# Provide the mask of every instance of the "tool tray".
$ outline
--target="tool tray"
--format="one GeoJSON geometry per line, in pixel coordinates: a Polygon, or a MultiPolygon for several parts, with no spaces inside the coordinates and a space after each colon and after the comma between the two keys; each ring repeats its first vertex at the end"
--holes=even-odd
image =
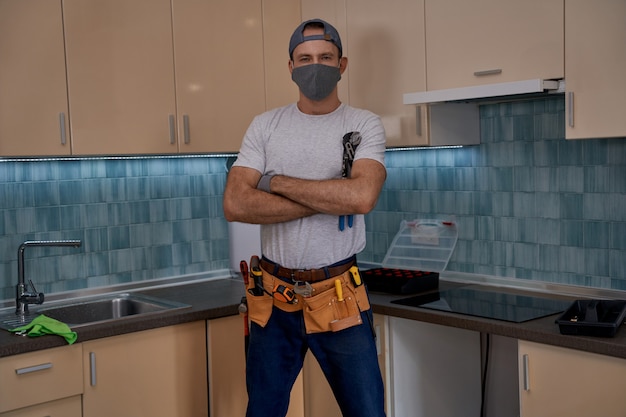
{"type": "Polygon", "coordinates": [[[608,337],[614,337],[619,327],[624,321],[626,314],[626,301],[622,300],[576,300],[563,315],[562,315],[555,321],[559,326],[561,334],[570,335],[578,335],[608,337]]]}
{"type": "Polygon", "coordinates": [[[364,270],[361,271],[361,277],[367,286],[368,290],[373,291],[395,294],[412,294],[437,289],[439,282],[439,273],[389,268],[374,268],[376,269],[364,270]]]}

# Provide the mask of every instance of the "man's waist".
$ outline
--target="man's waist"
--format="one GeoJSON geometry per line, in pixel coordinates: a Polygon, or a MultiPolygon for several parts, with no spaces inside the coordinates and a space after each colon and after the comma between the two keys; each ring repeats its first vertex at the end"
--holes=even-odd
{"type": "Polygon", "coordinates": [[[286,268],[274,262],[263,256],[260,262],[260,267],[272,275],[285,281],[293,283],[297,281],[304,282],[316,282],[328,279],[342,274],[356,264],[356,254],[350,257],[330,265],[315,269],[296,269],[286,268]]]}

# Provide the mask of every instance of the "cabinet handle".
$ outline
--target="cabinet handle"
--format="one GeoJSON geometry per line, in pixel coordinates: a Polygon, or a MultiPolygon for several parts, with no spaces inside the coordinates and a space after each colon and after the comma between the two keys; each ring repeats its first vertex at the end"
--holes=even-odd
{"type": "Polygon", "coordinates": [[[528,354],[524,354],[523,357],[523,388],[526,392],[530,390],[529,371],[529,358],[528,354]]]}
{"type": "Polygon", "coordinates": [[[574,115],[573,111],[574,101],[574,92],[568,92],[568,125],[573,128],[574,126],[574,115]]]}
{"type": "Polygon", "coordinates": [[[50,369],[53,367],[52,363],[46,363],[42,364],[28,367],[15,369],[15,372],[17,375],[21,375],[40,371],[50,369]]]}
{"type": "Polygon", "coordinates": [[[172,144],[172,145],[176,143],[176,134],[175,119],[174,115],[169,115],[169,128],[170,144],[172,144]]]}
{"type": "Polygon", "coordinates": [[[89,356],[90,366],[90,385],[92,386],[96,386],[97,381],[96,368],[96,357],[94,352],[90,352],[89,356]]]}
{"type": "Polygon", "coordinates": [[[374,327],[376,339],[375,338],[375,343],[376,347],[377,355],[380,356],[382,352],[381,341],[380,329],[380,325],[375,325],[374,327]]]}
{"type": "Polygon", "coordinates": [[[416,106],[416,135],[421,137],[422,135],[422,121],[421,106],[416,106]]]}
{"type": "Polygon", "coordinates": [[[63,112],[62,111],[59,115],[60,133],[61,145],[66,145],[66,132],[65,113],[63,112]]]}
{"type": "Polygon", "coordinates": [[[183,115],[183,127],[184,141],[185,145],[190,143],[190,139],[189,120],[189,116],[187,115],[183,115]]]}
{"type": "Polygon", "coordinates": [[[477,71],[473,73],[475,77],[476,76],[478,77],[483,76],[502,74],[502,69],[488,69],[490,70],[477,71]]]}

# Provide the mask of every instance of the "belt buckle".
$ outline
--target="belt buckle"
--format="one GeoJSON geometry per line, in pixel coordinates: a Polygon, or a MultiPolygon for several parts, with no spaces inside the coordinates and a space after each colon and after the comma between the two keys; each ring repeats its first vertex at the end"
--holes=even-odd
{"type": "Polygon", "coordinates": [[[313,289],[310,283],[305,281],[295,281],[294,279],[294,287],[293,291],[297,294],[301,295],[303,297],[307,298],[311,296],[313,291],[313,289]]]}
{"type": "Polygon", "coordinates": [[[303,269],[299,269],[297,270],[292,270],[291,273],[291,280],[295,282],[299,282],[310,281],[313,279],[313,275],[312,270],[303,269]]]}

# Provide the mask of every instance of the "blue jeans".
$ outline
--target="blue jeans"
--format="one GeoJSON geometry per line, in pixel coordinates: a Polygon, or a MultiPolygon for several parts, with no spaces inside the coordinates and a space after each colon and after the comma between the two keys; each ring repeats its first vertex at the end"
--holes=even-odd
{"type": "Polygon", "coordinates": [[[338,332],[306,334],[302,312],[286,312],[274,307],[269,321],[264,328],[252,322],[246,371],[249,400],[246,417],[278,417],[285,416],[288,410],[291,389],[302,367],[306,352],[309,348],[320,365],[330,385],[344,417],[384,417],[384,388],[378,362],[374,335],[372,329],[372,315],[371,310],[361,313],[363,323],[338,332]]]}

